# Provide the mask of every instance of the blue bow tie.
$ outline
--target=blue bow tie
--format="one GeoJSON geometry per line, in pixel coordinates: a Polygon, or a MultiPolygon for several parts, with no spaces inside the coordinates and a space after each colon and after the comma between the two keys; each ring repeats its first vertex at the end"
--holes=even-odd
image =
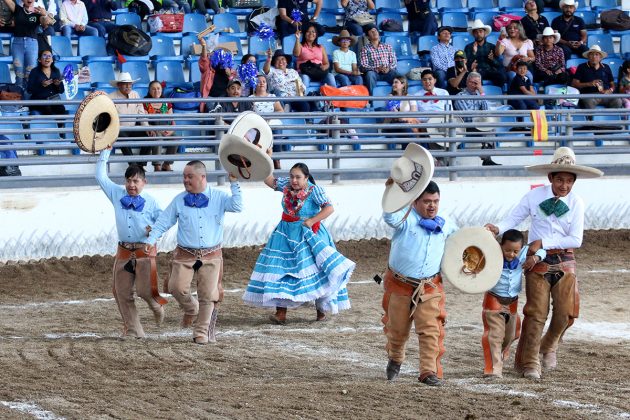
{"type": "Polygon", "coordinates": [[[445,222],[445,220],[439,216],[437,216],[433,219],[426,219],[422,218],[418,224],[430,233],[442,233],[442,228],[445,222]]]}
{"type": "Polygon", "coordinates": [[[184,202],[186,206],[191,207],[204,208],[208,206],[209,200],[207,196],[202,193],[197,194],[189,193],[184,196],[184,202]]]}
{"type": "Polygon", "coordinates": [[[519,267],[519,262],[520,262],[518,258],[514,258],[512,261],[508,261],[504,260],[503,264],[503,268],[506,269],[514,270],[519,267]]]}
{"type": "Polygon", "coordinates": [[[121,204],[124,209],[132,209],[137,212],[141,212],[144,208],[145,200],[142,196],[136,196],[124,195],[120,200],[121,204]]]}

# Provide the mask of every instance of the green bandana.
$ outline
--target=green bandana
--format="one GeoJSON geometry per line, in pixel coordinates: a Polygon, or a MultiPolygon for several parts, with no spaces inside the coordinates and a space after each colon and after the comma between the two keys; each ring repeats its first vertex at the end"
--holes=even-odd
{"type": "Polygon", "coordinates": [[[559,197],[554,197],[543,201],[539,205],[542,211],[548,216],[554,213],[558,218],[565,214],[569,211],[569,207],[562,201],[561,201],[559,197]]]}

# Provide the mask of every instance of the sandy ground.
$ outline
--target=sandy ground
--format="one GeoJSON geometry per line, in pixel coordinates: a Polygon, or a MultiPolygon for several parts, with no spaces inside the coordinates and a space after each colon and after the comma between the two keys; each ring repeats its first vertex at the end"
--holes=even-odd
{"type": "MultiPolygon", "coordinates": [[[[516,377],[509,361],[503,379],[489,380],[482,378],[481,325],[480,313],[481,295],[464,295],[447,284],[447,326],[444,388],[430,388],[418,383],[417,341],[412,335],[407,350],[407,358],[398,380],[389,384],[384,377],[386,358],[380,320],[381,288],[370,279],[386,266],[389,243],[385,240],[340,243],[338,248],[358,264],[349,288],[353,309],[322,323],[314,323],[315,311],[312,306],[291,311],[287,327],[268,324],[268,311],[243,306],[240,297],[260,248],[225,249],[225,301],[220,311],[218,344],[199,347],[191,342],[191,331],[178,327],[182,315],[173,298],[167,306],[167,318],[162,327],[156,327],[144,302],[137,301],[148,338],[120,340],[121,320],[110,290],[112,257],[90,257],[25,264],[7,264],[0,269],[0,418],[153,418],[463,418],[467,419],[496,418],[630,418],[630,314],[626,297],[630,294],[630,267],[627,257],[630,246],[630,231],[600,231],[587,233],[584,246],[577,254],[582,306],[580,318],[568,333],[559,353],[559,367],[536,382],[516,377]]],[[[166,275],[169,255],[159,256],[161,278],[166,275]]]]}

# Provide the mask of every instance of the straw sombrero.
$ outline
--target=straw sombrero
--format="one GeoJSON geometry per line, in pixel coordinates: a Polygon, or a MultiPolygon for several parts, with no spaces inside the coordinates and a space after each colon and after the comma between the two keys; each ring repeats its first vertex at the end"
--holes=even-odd
{"type": "Polygon", "coordinates": [[[90,153],[95,153],[105,149],[113,144],[117,139],[119,134],[120,126],[119,114],[111,98],[104,91],[95,91],[87,96],[81,103],[76,111],[73,126],[73,133],[75,141],[79,148],[84,151],[90,153]]]}
{"type": "Polygon", "coordinates": [[[468,227],[461,229],[449,236],[446,242],[441,265],[441,273],[451,284],[461,291],[467,293],[482,293],[492,288],[498,281],[501,275],[503,264],[503,255],[499,244],[491,233],[483,227],[468,227]]]}
{"type": "Polygon", "coordinates": [[[561,37],[561,35],[552,28],[550,27],[545,27],[542,33],[537,35],[537,39],[538,41],[542,40],[543,37],[549,36],[553,36],[554,38],[554,44],[558,43],[561,37]]]}
{"type": "Polygon", "coordinates": [[[598,53],[600,54],[602,59],[607,57],[609,55],[604,51],[602,51],[600,46],[596,44],[591,47],[587,51],[582,54],[584,58],[588,59],[589,58],[589,54],[594,53],[598,53]]]}
{"type": "Polygon", "coordinates": [[[134,83],[141,79],[132,79],[131,74],[128,72],[121,72],[119,75],[118,79],[110,80],[109,84],[113,87],[118,87],[119,82],[120,83],[134,83]]]}
{"type": "Polygon", "coordinates": [[[429,183],[433,175],[434,169],[434,160],[430,153],[422,147],[414,143],[410,143],[406,148],[402,156],[394,161],[390,174],[393,183],[386,186],[382,199],[382,207],[385,212],[390,213],[396,212],[412,203],[416,198],[420,196],[429,183]]]}
{"type": "Polygon", "coordinates": [[[222,165],[226,171],[235,175],[239,175],[241,179],[256,181],[260,181],[265,179],[273,173],[273,162],[266,152],[273,144],[273,135],[269,124],[260,116],[252,111],[246,111],[237,116],[230,126],[226,134],[222,137],[219,147],[219,157],[222,165]],[[250,141],[248,132],[253,130],[254,138],[250,141]]]}
{"type": "Polygon", "coordinates": [[[573,150],[567,147],[559,147],[554,153],[551,163],[538,165],[528,166],[524,167],[529,171],[538,174],[547,174],[557,172],[566,172],[574,174],[582,178],[594,178],[603,176],[603,172],[598,169],[586,166],[576,165],[576,158],[573,150]]]}

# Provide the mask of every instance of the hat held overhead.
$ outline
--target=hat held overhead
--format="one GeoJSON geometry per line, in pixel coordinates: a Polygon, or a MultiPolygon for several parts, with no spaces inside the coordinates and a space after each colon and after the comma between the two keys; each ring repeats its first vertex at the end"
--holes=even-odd
{"type": "Polygon", "coordinates": [[[75,141],[79,148],[84,151],[90,153],[95,153],[105,149],[113,144],[117,139],[119,134],[120,126],[119,114],[111,98],[104,91],[95,91],[86,97],[81,103],[76,111],[73,126],[73,133],[75,141]]]}

